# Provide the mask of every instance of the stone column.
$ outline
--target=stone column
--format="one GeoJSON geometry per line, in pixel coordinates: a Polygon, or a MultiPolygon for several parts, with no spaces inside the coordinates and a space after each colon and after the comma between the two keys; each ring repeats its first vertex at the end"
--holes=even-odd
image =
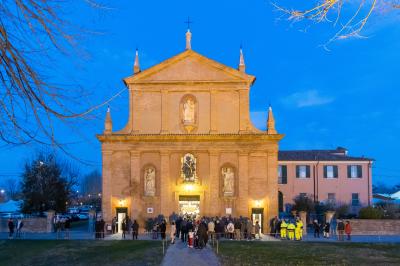
{"type": "Polygon", "coordinates": [[[215,90],[211,90],[210,93],[210,134],[217,133],[218,129],[218,109],[217,111],[218,106],[217,97],[217,93],[215,90]]]}
{"type": "Polygon", "coordinates": [[[169,129],[168,128],[168,91],[163,89],[164,90],[161,90],[162,103],[161,112],[161,119],[162,123],[161,128],[161,134],[168,134],[169,129]]]}
{"type": "Polygon", "coordinates": [[[307,212],[303,211],[299,211],[299,215],[301,222],[302,220],[303,226],[303,235],[306,236],[307,232],[307,212]]]}
{"type": "MultiPolygon", "coordinates": [[[[51,210],[50,209],[47,213],[46,228],[46,232],[49,233],[53,232],[54,231],[54,227],[53,220],[55,215],[55,211],[51,210]]],[[[8,226],[7,229],[8,231],[8,226]]]]}
{"type": "Polygon", "coordinates": [[[111,223],[112,217],[112,168],[111,170],[112,164],[112,156],[113,152],[111,151],[107,151],[103,150],[102,153],[102,212],[104,220],[107,223],[111,223]]]}
{"type": "Polygon", "coordinates": [[[220,196],[220,184],[219,161],[219,153],[216,151],[209,151],[209,164],[210,162],[209,171],[210,174],[209,179],[209,186],[208,190],[209,195],[208,212],[211,216],[219,216],[221,215],[220,211],[221,207],[220,208],[219,202],[221,201],[220,196]]]}
{"type": "Polygon", "coordinates": [[[238,157],[239,155],[239,168],[238,172],[235,177],[235,182],[237,182],[237,184],[234,188],[238,190],[235,194],[238,198],[238,204],[236,204],[237,210],[234,211],[235,215],[238,215],[249,216],[248,189],[249,168],[248,165],[249,157],[249,153],[247,152],[239,152],[238,157]]]}
{"type": "Polygon", "coordinates": [[[161,158],[161,171],[160,175],[161,179],[160,190],[160,212],[166,217],[168,217],[171,213],[170,208],[172,204],[173,206],[172,198],[172,194],[170,190],[171,185],[170,178],[170,155],[168,151],[162,151],[160,152],[161,158]]]}
{"type": "Polygon", "coordinates": [[[240,132],[244,133],[248,131],[248,127],[249,105],[249,91],[246,89],[243,89],[239,90],[239,132],[240,132]]]}
{"type": "Polygon", "coordinates": [[[140,194],[141,190],[140,184],[141,186],[140,177],[140,152],[135,150],[131,150],[133,151],[130,151],[130,168],[131,166],[130,173],[131,177],[130,181],[131,187],[131,203],[130,210],[132,218],[133,219],[138,219],[141,217],[139,217],[142,211],[142,205],[143,205],[140,197],[141,193],[140,194]]]}

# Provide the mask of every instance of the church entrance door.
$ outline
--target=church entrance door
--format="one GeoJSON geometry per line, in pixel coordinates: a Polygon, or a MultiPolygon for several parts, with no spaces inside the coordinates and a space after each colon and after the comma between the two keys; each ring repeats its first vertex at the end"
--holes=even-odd
{"type": "Polygon", "coordinates": [[[263,232],[263,215],[264,209],[262,208],[252,208],[252,217],[253,225],[255,225],[257,221],[258,221],[261,228],[261,232],[263,232]]]}
{"type": "Polygon", "coordinates": [[[198,195],[182,195],[180,196],[179,197],[179,210],[180,214],[185,215],[185,214],[192,215],[199,215],[200,211],[200,196],[198,195]]]}
{"type": "Polygon", "coordinates": [[[122,224],[127,215],[127,208],[116,208],[116,210],[117,216],[116,214],[117,222],[117,231],[118,233],[122,233],[122,224]]]}

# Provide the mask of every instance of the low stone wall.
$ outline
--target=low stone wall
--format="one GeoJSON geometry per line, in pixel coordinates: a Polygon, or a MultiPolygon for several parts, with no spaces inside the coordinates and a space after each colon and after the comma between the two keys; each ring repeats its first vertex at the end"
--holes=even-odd
{"type": "Polygon", "coordinates": [[[352,229],[352,234],[355,235],[400,235],[400,220],[373,219],[349,219],[352,229]]]}
{"type": "MultiPolygon", "coordinates": [[[[36,217],[24,218],[22,219],[23,223],[23,226],[22,231],[25,232],[34,232],[38,233],[47,232],[52,232],[53,230],[53,223],[54,211],[48,211],[47,213],[47,217],[36,217]]],[[[8,232],[8,219],[6,218],[0,218],[0,232],[8,232]]],[[[15,228],[14,228],[16,231],[16,227],[17,219],[14,219],[14,224],[15,228]]]]}

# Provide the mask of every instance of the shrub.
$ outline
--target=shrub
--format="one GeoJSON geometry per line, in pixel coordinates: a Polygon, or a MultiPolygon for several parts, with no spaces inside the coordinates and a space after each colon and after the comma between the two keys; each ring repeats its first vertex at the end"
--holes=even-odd
{"type": "Polygon", "coordinates": [[[292,199],[294,200],[294,204],[292,210],[299,211],[305,211],[309,213],[313,211],[314,211],[315,207],[313,200],[306,196],[300,195],[292,199]]]}
{"type": "Polygon", "coordinates": [[[350,206],[347,204],[339,204],[335,209],[335,216],[340,219],[348,218],[349,214],[350,206]]]}
{"type": "Polygon", "coordinates": [[[359,214],[359,218],[362,219],[382,219],[384,215],[384,214],[383,210],[376,208],[371,207],[369,206],[370,207],[365,207],[360,209],[359,214]]]}

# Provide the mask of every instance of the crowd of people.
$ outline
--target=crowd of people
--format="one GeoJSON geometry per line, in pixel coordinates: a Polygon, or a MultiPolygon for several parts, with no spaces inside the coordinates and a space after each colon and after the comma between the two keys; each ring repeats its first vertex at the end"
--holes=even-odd
{"type": "Polygon", "coordinates": [[[324,223],[319,223],[318,220],[314,220],[312,225],[314,232],[314,238],[320,238],[321,231],[324,238],[336,237],[340,241],[344,241],[346,234],[346,238],[349,242],[351,239],[352,228],[349,220],[345,222],[342,220],[337,221],[334,217],[331,221],[328,221],[324,223]]]}
{"type": "MultiPolygon", "coordinates": [[[[132,240],[138,239],[139,227],[138,221],[134,220],[133,221],[128,217],[130,216],[126,216],[121,222],[121,225],[122,239],[126,239],[130,234],[132,236],[132,240]]],[[[111,233],[114,234],[118,231],[118,224],[117,217],[114,217],[111,222],[111,233]]],[[[103,224],[103,228],[104,230],[104,226],[103,224]]]]}
{"type": "MultiPolygon", "coordinates": [[[[198,217],[189,215],[177,216],[169,217],[171,244],[174,244],[177,239],[187,244],[188,247],[201,249],[206,246],[209,240],[213,241],[221,238],[233,240],[246,240],[261,239],[261,226],[258,221],[253,222],[252,220],[244,217],[234,218],[230,216],[228,217],[198,217]]],[[[165,239],[166,235],[165,233],[167,225],[167,221],[163,219],[159,222],[154,222],[152,229],[152,238],[157,240],[161,235],[161,239],[165,239]]]]}
{"type": "Polygon", "coordinates": [[[303,239],[303,229],[304,225],[302,221],[299,217],[296,217],[292,219],[280,219],[276,216],[270,221],[270,225],[271,231],[270,233],[273,237],[282,239],[283,240],[295,240],[299,241],[303,239]]]}

